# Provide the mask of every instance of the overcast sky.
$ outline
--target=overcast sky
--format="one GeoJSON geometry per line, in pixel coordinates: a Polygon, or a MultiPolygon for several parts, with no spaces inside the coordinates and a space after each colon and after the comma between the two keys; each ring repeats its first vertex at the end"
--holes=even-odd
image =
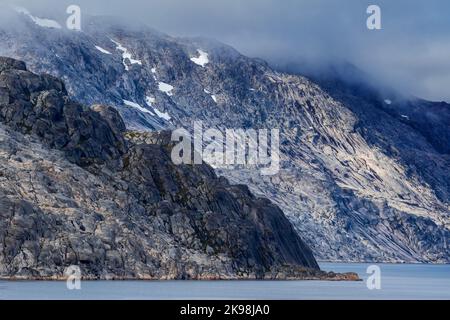
{"type": "Polygon", "coordinates": [[[211,37],[231,45],[246,55],[261,57],[271,61],[280,63],[302,61],[310,61],[323,63],[348,61],[397,88],[424,98],[450,101],[450,0],[370,0],[165,0],[13,0],[1,0],[26,7],[33,11],[64,16],[66,4],[78,4],[84,13],[92,15],[114,15],[126,21],[142,21],[154,28],[171,35],[204,36],[211,37]],[[366,26],[366,10],[369,4],[380,5],[382,12],[382,30],[369,31],[366,26]]]}

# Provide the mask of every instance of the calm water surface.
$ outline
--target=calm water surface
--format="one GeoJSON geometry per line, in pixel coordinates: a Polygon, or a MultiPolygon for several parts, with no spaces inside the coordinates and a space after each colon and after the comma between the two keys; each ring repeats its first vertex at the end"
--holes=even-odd
{"type": "Polygon", "coordinates": [[[377,264],[381,269],[381,290],[369,290],[366,285],[367,275],[366,271],[369,264],[347,264],[321,263],[321,269],[329,271],[344,272],[355,271],[365,281],[355,282],[303,281],[84,281],[81,285],[81,290],[68,290],[65,282],[37,281],[0,281],[0,299],[112,299],[116,300],[127,299],[234,299],[366,299],[450,299],[450,265],[401,265],[377,264]]]}

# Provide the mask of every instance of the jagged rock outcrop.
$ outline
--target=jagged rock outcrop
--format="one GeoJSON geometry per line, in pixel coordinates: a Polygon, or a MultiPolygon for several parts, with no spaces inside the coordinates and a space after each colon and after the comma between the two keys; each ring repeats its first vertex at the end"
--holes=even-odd
{"type": "MultiPolygon", "coordinates": [[[[101,163],[112,159],[116,159],[125,152],[125,142],[120,132],[110,130],[111,126],[101,115],[102,111],[98,112],[84,108],[79,104],[71,102],[68,97],[63,82],[49,75],[36,75],[26,71],[24,64],[7,58],[0,58],[2,69],[0,76],[0,94],[4,97],[2,101],[4,106],[1,110],[0,119],[10,127],[26,134],[34,134],[45,139],[50,147],[64,150],[70,159],[81,165],[87,165],[97,162],[101,163]]],[[[123,123],[121,119],[119,123],[123,123]]]]}
{"type": "Polygon", "coordinates": [[[339,275],[320,271],[311,251],[299,237],[280,209],[267,200],[253,196],[246,186],[230,185],[226,179],[217,177],[209,165],[187,166],[175,166],[170,159],[170,141],[165,133],[153,134],[153,144],[143,143],[140,133],[126,133],[124,123],[114,108],[98,105],[88,108],[69,100],[62,81],[46,75],[36,75],[27,71],[23,63],[10,59],[0,58],[0,90],[2,98],[0,107],[0,278],[16,278],[61,279],[66,266],[80,265],[84,279],[197,279],[308,278],[357,279],[355,274],[339,275]]]}

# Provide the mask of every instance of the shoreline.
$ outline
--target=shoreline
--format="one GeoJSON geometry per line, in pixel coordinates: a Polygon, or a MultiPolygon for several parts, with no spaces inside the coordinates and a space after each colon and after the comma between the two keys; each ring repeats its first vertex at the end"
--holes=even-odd
{"type": "Polygon", "coordinates": [[[444,265],[450,265],[450,262],[446,263],[442,263],[424,262],[374,262],[376,261],[368,262],[346,262],[338,261],[320,260],[316,260],[319,265],[323,263],[342,264],[374,264],[395,265],[444,265]]]}
{"type": "MultiPolygon", "coordinates": [[[[106,277],[81,277],[80,281],[137,281],[160,282],[181,281],[179,282],[196,281],[202,282],[215,281],[231,282],[234,281],[240,282],[251,281],[265,282],[274,281],[285,282],[302,281],[325,281],[338,282],[342,281],[346,282],[359,281],[363,281],[358,275],[357,273],[352,272],[344,273],[325,272],[323,276],[288,277],[283,278],[269,277],[262,278],[254,277],[201,277],[189,279],[181,279],[174,277],[163,278],[149,277],[120,277],[116,276],[106,277]]],[[[33,281],[40,282],[49,281],[60,282],[67,281],[69,277],[65,276],[35,277],[8,276],[10,277],[0,276],[0,281],[17,282],[22,282],[33,281]]]]}

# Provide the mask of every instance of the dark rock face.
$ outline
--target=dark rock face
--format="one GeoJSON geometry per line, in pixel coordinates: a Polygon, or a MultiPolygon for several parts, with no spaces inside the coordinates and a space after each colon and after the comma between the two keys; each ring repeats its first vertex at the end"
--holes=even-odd
{"type": "Polygon", "coordinates": [[[0,57],[0,72],[2,72],[6,70],[17,70],[26,71],[26,65],[24,62],[14,59],[6,57],[0,57]]]}
{"type": "Polygon", "coordinates": [[[133,146],[123,160],[126,164],[123,179],[129,183],[130,192],[140,197],[141,202],[149,204],[148,210],[152,210],[155,200],[163,205],[155,210],[161,210],[169,218],[182,216],[181,225],[171,227],[175,237],[181,244],[190,247],[205,248],[210,252],[221,253],[226,247],[236,259],[236,264],[245,268],[260,268],[260,266],[276,264],[280,262],[284,264],[297,264],[318,269],[311,252],[300,239],[280,209],[265,199],[254,198],[246,186],[230,186],[226,179],[218,179],[211,167],[206,165],[190,166],[174,166],[169,156],[170,152],[160,145],[143,145],[133,146]],[[186,227],[199,237],[186,237],[185,232],[186,227]],[[165,202],[175,204],[169,208],[165,202]]]}
{"type": "Polygon", "coordinates": [[[0,278],[62,278],[64,268],[70,265],[80,265],[85,278],[185,279],[232,278],[312,278],[355,279],[355,275],[329,275],[320,271],[311,251],[299,237],[281,210],[266,199],[255,198],[245,186],[230,185],[226,179],[217,177],[209,165],[191,166],[176,166],[171,162],[167,133],[148,135],[137,133],[125,133],[125,125],[115,109],[99,105],[87,108],[69,100],[63,82],[45,75],[39,76],[27,71],[21,62],[0,58],[0,86],[3,98],[0,108],[0,278]],[[153,145],[141,141],[154,140],[153,145]]]}
{"type": "Polygon", "coordinates": [[[125,141],[120,134],[124,127],[123,122],[117,112],[112,109],[96,107],[98,111],[88,109],[79,104],[71,102],[67,96],[64,85],[60,80],[48,75],[39,76],[26,71],[23,63],[15,62],[10,59],[5,59],[4,65],[0,75],[0,90],[4,107],[0,110],[0,118],[3,123],[23,133],[34,134],[42,138],[48,145],[65,151],[70,159],[81,165],[87,165],[95,163],[103,163],[108,160],[119,158],[125,151],[125,141]],[[117,130],[111,130],[110,123],[114,121],[117,130]],[[108,117],[103,119],[102,115],[107,113],[108,117]],[[19,69],[14,69],[17,65],[19,69]]]}

